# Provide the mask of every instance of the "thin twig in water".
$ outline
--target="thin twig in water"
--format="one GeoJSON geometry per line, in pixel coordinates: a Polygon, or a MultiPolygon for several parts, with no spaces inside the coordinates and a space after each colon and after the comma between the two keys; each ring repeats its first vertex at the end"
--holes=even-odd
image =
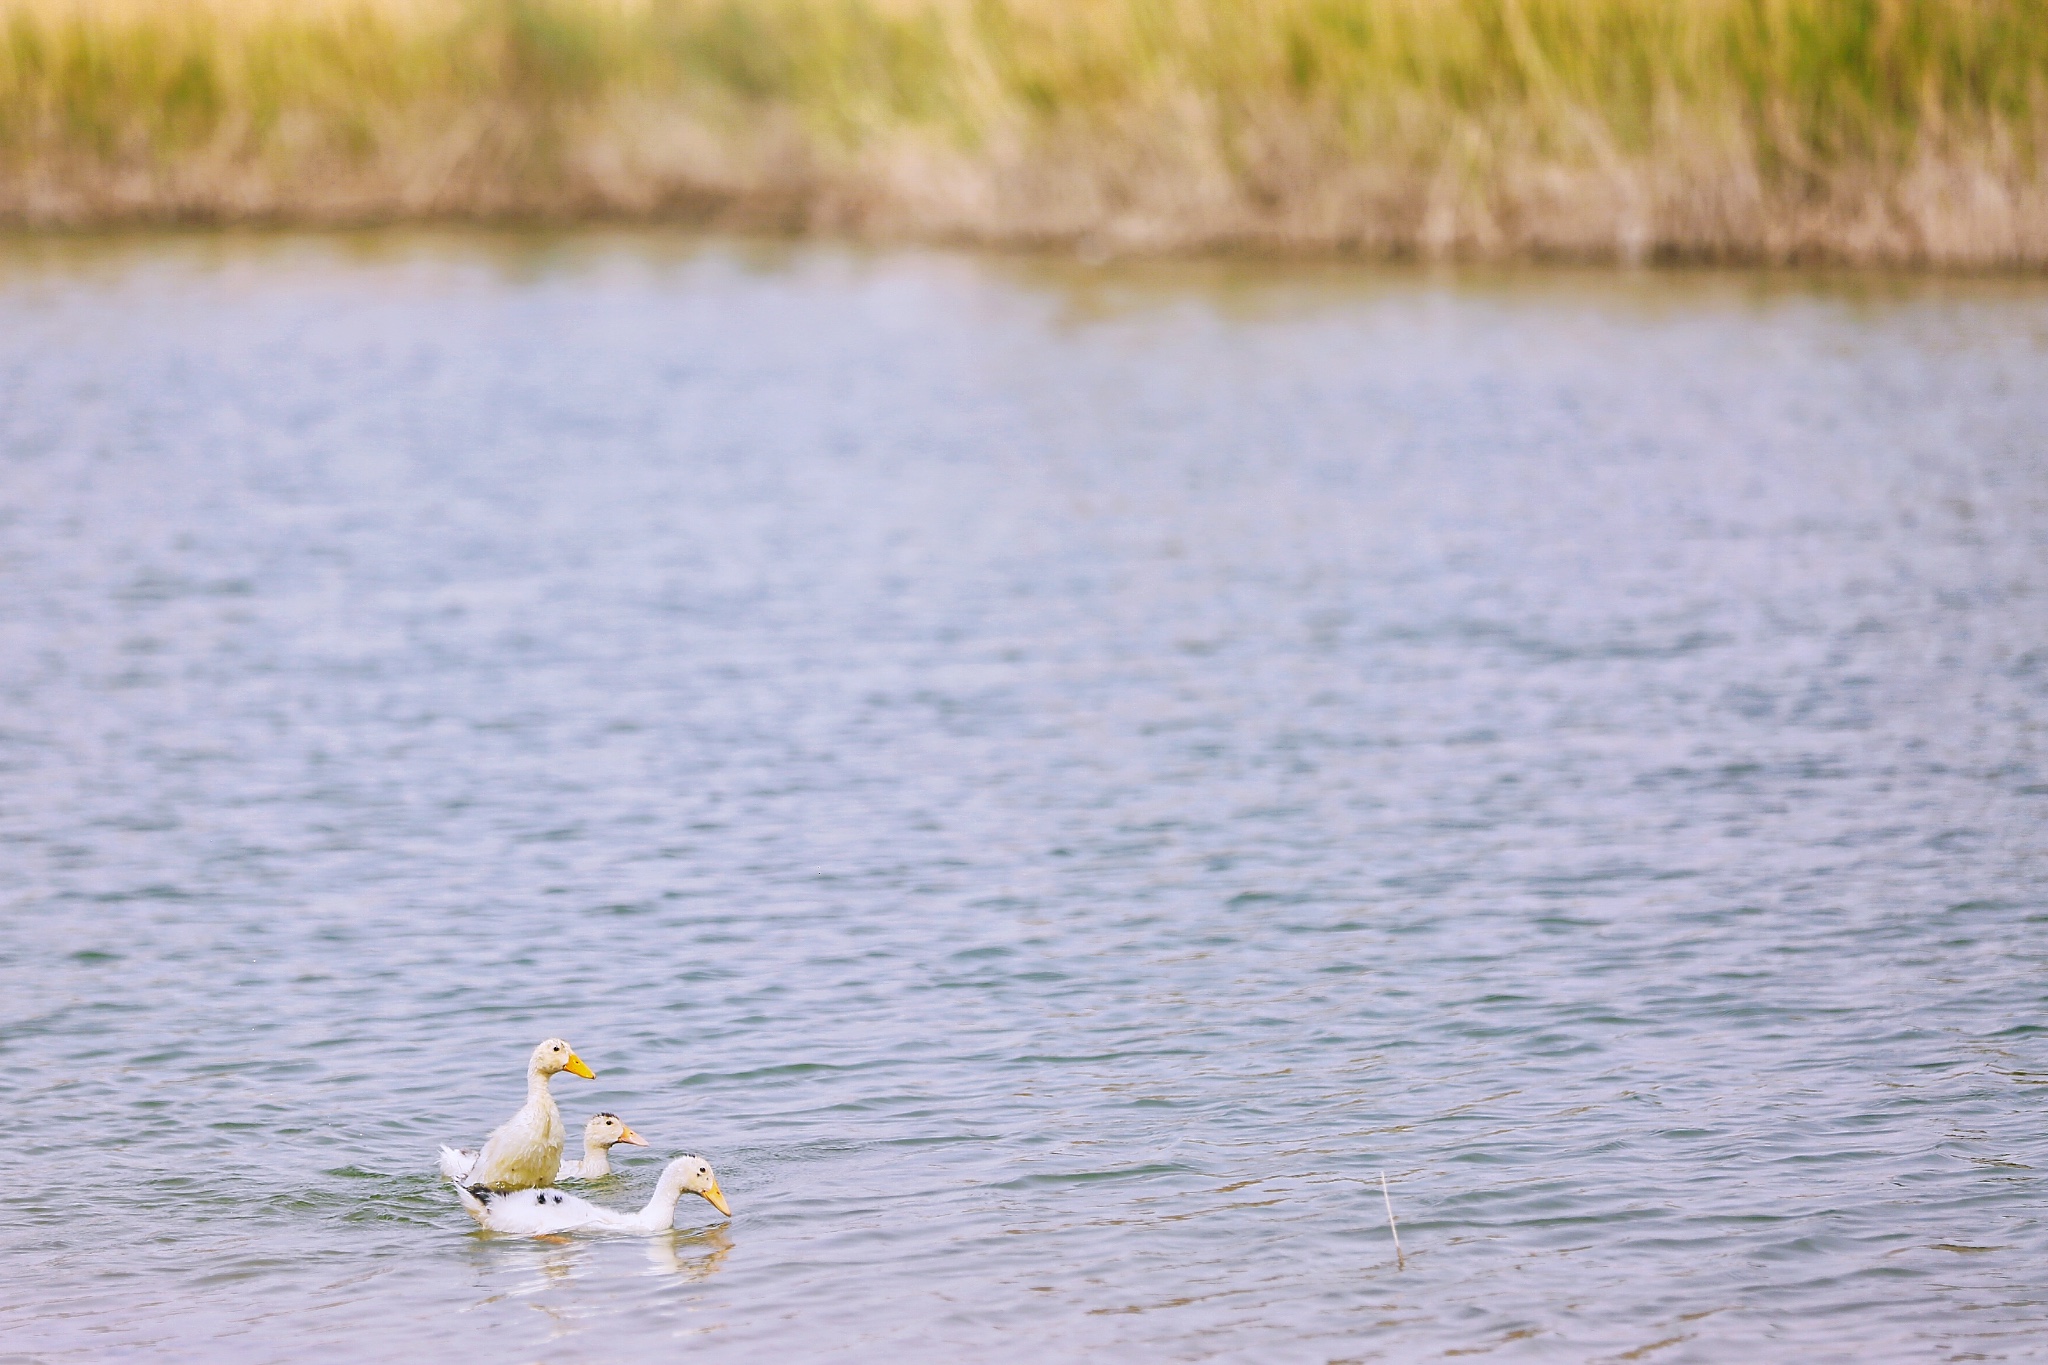
{"type": "Polygon", "coordinates": [[[1389,1227],[1397,1254],[1397,1269],[1405,1270],[1405,1256],[1401,1247],[1385,1174],[1383,1170],[1380,1174],[1380,1181],[1388,1219],[1389,1227]]]}

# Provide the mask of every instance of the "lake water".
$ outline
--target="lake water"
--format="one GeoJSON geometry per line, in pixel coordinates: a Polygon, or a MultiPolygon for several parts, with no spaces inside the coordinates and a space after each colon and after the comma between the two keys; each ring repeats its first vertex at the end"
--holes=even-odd
{"type": "Polygon", "coordinates": [[[1479,275],[1238,264],[1114,265],[615,235],[396,234],[35,241],[0,245],[0,1126],[16,1175],[0,1213],[0,1360],[1105,1361],[2048,1359],[2048,282],[1564,272],[1479,275]],[[433,1171],[437,1143],[478,1139],[519,1104],[527,1052],[558,1032],[599,1074],[555,1082],[569,1124],[614,1109],[653,1143],[593,1197],[637,1206],[672,1152],[710,1157],[736,1216],[689,1199],[672,1236],[545,1243],[479,1234],[433,1171]]]}

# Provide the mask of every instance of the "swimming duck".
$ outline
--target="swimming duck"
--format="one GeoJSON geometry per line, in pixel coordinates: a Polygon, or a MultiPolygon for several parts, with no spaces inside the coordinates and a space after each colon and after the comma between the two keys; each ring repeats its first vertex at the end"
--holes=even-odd
{"type": "Polygon", "coordinates": [[[501,1193],[477,1184],[457,1187],[457,1193],[466,1210],[487,1230],[517,1235],[540,1236],[570,1232],[610,1232],[648,1235],[669,1230],[680,1198],[683,1193],[697,1193],[728,1218],[732,1215],[708,1161],[691,1154],[673,1159],[665,1169],[651,1199],[637,1214],[611,1210],[557,1190],[523,1190],[501,1193]]]}
{"type": "Polygon", "coordinates": [[[527,1100],[520,1110],[490,1135],[464,1181],[499,1192],[534,1188],[551,1183],[560,1168],[564,1135],[559,1110],[549,1090],[550,1077],[562,1071],[592,1079],[595,1074],[563,1039],[549,1038],[536,1047],[529,1060],[527,1100]]]}
{"type": "Polygon", "coordinates": [[[583,1136],[584,1154],[580,1161],[563,1161],[555,1179],[597,1180],[611,1174],[608,1157],[610,1149],[617,1143],[645,1147],[646,1141],[614,1114],[603,1112],[593,1117],[586,1125],[583,1136]]]}
{"type": "MultiPolygon", "coordinates": [[[[564,1160],[554,1176],[553,1184],[568,1179],[595,1180],[611,1174],[608,1158],[609,1148],[618,1143],[646,1147],[646,1141],[614,1114],[604,1112],[596,1115],[587,1123],[583,1134],[584,1156],[580,1161],[564,1160]]],[[[478,1153],[472,1149],[459,1149],[442,1146],[439,1157],[440,1169],[447,1178],[459,1184],[468,1183],[467,1176],[476,1163],[478,1153]]]]}

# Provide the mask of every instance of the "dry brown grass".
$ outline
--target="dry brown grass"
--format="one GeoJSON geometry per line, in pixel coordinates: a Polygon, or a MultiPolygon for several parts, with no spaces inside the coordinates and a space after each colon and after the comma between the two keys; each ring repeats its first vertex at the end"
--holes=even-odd
{"type": "Polygon", "coordinates": [[[0,219],[34,227],[179,220],[337,223],[426,218],[648,218],[877,236],[1062,244],[1120,252],[1220,248],[1472,257],[1849,261],[1981,267],[2048,265],[2048,8],[2038,0],[315,0],[0,0],[0,219]]]}

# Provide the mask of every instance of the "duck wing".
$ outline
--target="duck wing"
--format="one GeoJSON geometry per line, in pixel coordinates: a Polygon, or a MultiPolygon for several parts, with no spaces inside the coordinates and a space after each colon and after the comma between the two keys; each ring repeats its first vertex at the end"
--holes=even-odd
{"type": "Polygon", "coordinates": [[[464,1206],[483,1227],[498,1233],[529,1236],[611,1228],[615,1225],[619,1216],[579,1198],[551,1189],[498,1193],[478,1184],[456,1190],[464,1206]]]}
{"type": "Polygon", "coordinates": [[[553,1180],[561,1162],[564,1136],[558,1110],[543,1083],[530,1094],[528,1103],[490,1135],[464,1183],[486,1185],[495,1190],[507,1191],[545,1186],[553,1180]]]}
{"type": "Polygon", "coordinates": [[[468,1174],[475,1166],[478,1153],[474,1150],[453,1148],[443,1145],[439,1150],[439,1169],[446,1178],[459,1184],[463,1183],[468,1174]]]}

